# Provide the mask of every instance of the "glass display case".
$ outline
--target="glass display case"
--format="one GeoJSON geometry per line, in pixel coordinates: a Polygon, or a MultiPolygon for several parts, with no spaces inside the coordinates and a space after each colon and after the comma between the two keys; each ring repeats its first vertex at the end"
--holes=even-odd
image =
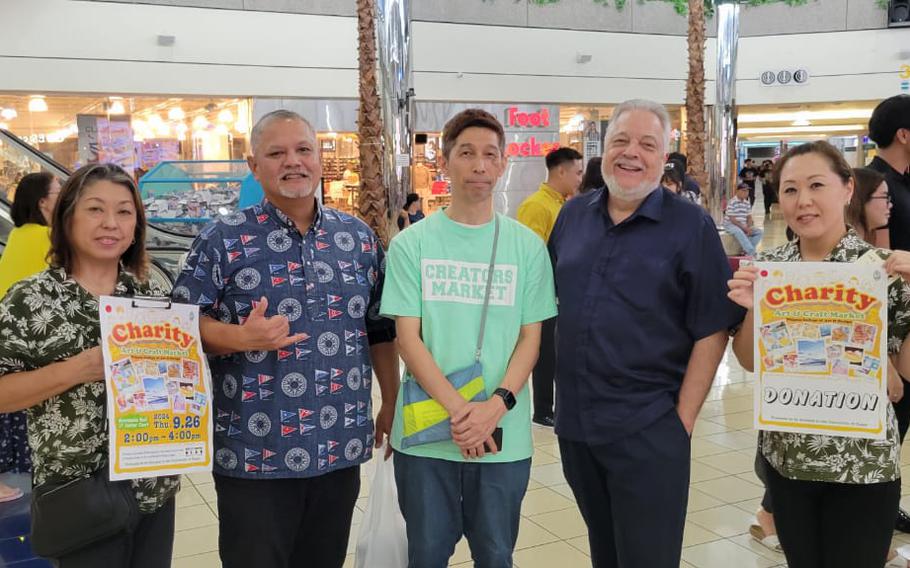
{"type": "Polygon", "coordinates": [[[139,186],[149,224],[172,232],[190,237],[195,236],[208,223],[218,216],[228,214],[238,209],[247,201],[246,195],[262,195],[261,188],[251,173],[246,162],[242,160],[226,160],[222,161],[162,161],[140,179],[139,186]]]}
{"type": "MultiPolygon", "coordinates": [[[[5,248],[9,233],[14,227],[10,213],[11,204],[15,196],[14,190],[22,176],[32,172],[47,171],[53,174],[64,184],[70,176],[70,171],[66,168],[7,131],[0,129],[0,256],[5,248]]],[[[179,234],[149,222],[146,233],[146,245],[151,260],[150,279],[164,291],[169,291],[178,274],[184,257],[193,241],[190,236],[179,234]]]]}

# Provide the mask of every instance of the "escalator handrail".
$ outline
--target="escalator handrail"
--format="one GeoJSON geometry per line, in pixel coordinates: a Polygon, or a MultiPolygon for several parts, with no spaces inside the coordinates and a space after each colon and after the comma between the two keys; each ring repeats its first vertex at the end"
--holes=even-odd
{"type": "Polygon", "coordinates": [[[53,172],[60,177],[68,178],[73,173],[69,169],[45,154],[23,141],[10,131],[0,129],[0,136],[35,157],[37,161],[52,166],[47,169],[55,169],[59,171],[53,172]]]}

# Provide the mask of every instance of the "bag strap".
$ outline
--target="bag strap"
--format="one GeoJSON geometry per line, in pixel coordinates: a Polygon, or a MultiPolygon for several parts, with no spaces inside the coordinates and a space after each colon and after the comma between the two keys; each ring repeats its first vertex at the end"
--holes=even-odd
{"type": "Polygon", "coordinates": [[[482,308],[480,329],[475,354],[475,363],[479,363],[481,359],[482,349],[489,304],[496,256],[497,252],[500,227],[500,220],[498,215],[494,211],[494,234],[491,257],[489,265],[484,302],[482,308]]]}

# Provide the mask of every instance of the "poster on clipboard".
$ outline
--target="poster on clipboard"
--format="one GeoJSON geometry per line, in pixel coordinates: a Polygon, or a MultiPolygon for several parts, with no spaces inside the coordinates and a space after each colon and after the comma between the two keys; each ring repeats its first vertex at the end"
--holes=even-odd
{"type": "Polygon", "coordinates": [[[212,467],[212,446],[211,377],[201,345],[198,306],[171,303],[168,299],[127,298],[104,296],[99,302],[109,427],[109,468],[112,481],[209,471],[212,467]]]}

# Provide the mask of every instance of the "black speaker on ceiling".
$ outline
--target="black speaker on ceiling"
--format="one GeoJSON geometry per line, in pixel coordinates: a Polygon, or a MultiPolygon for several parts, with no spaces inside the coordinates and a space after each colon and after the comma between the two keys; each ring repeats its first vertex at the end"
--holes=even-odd
{"type": "Polygon", "coordinates": [[[910,26],[910,0],[891,0],[889,6],[889,27],[906,27],[910,26]]]}

